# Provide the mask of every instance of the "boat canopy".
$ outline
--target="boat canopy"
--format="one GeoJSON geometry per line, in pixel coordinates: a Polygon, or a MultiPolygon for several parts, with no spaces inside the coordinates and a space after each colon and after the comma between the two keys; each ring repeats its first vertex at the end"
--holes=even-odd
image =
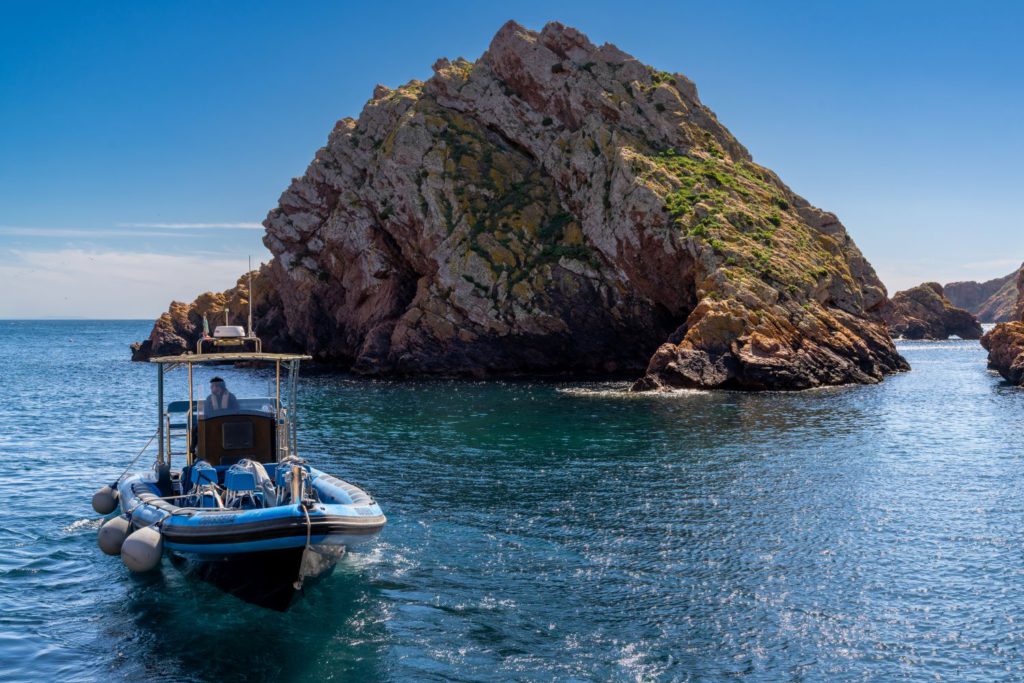
{"type": "Polygon", "coordinates": [[[149,361],[157,366],[158,465],[169,465],[172,452],[172,436],[184,437],[186,464],[191,466],[198,455],[211,461],[211,453],[216,457],[225,448],[233,448],[224,444],[244,443],[246,449],[262,445],[258,462],[269,462],[297,455],[296,421],[296,390],[299,361],[312,359],[310,355],[235,351],[224,353],[202,353],[152,357],[149,361]],[[205,414],[203,400],[194,396],[194,365],[263,362],[275,364],[273,399],[237,399],[230,412],[220,410],[213,414],[205,414]],[[180,367],[184,367],[187,380],[188,399],[164,405],[164,375],[180,367]],[[182,420],[176,415],[173,423],[171,415],[184,412],[186,417],[182,420]],[[282,379],[282,369],[287,370],[287,376],[282,379]],[[282,380],[286,386],[282,393],[282,380]]]}
{"type": "Polygon", "coordinates": [[[167,364],[197,364],[248,361],[283,362],[309,360],[313,357],[308,355],[253,352],[236,352],[234,353],[220,353],[188,354],[168,356],[159,356],[148,359],[150,363],[167,364]]]}

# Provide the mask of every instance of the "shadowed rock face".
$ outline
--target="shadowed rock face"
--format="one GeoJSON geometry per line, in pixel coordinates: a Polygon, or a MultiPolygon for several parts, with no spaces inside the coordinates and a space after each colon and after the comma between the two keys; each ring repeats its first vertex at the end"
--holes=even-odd
{"type": "Polygon", "coordinates": [[[611,45],[595,46],[580,32],[553,22],[537,33],[511,22],[502,27],[478,62],[438,60],[431,79],[391,89],[379,85],[358,119],[341,120],[302,178],[295,179],[265,222],[265,243],[275,256],[267,271],[290,341],[319,358],[369,375],[472,374],[644,373],[637,390],[679,386],[792,389],[851,382],[871,383],[908,366],[895,350],[879,312],[887,300],[884,288],[837,218],[794,194],[770,171],[753,163],[746,150],[699,100],[687,77],[653,70],[611,45]]]}
{"type": "Polygon", "coordinates": [[[1024,265],[1021,269],[1017,272],[1017,284],[1018,296],[1014,314],[1016,320],[1024,320],[1024,265]]]}
{"type": "Polygon", "coordinates": [[[1018,272],[1016,286],[1019,296],[1015,313],[1017,321],[999,324],[982,338],[981,342],[984,348],[989,351],[988,361],[989,367],[996,370],[1008,381],[1017,385],[1024,385],[1024,269],[1018,272]]]}
{"type": "Polygon", "coordinates": [[[1009,322],[1015,320],[1015,310],[1018,302],[1017,281],[1020,270],[1003,277],[980,283],[970,281],[950,283],[944,287],[945,295],[953,305],[968,310],[976,316],[980,322],[987,323],[1009,322]]]}
{"type": "Polygon", "coordinates": [[[982,327],[971,313],[963,309],[954,307],[944,295],[942,286],[937,283],[925,283],[914,288],[895,294],[884,312],[884,318],[894,336],[917,340],[922,339],[947,339],[952,336],[957,336],[963,339],[980,339],[983,332],[982,327]]]}

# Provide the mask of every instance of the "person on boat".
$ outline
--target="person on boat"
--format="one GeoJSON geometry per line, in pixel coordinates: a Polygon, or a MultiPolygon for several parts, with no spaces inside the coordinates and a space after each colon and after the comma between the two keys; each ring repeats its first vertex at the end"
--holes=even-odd
{"type": "Polygon", "coordinates": [[[213,377],[210,382],[210,395],[205,399],[204,406],[204,416],[207,417],[231,413],[238,410],[238,402],[236,397],[227,388],[224,380],[219,377],[213,377]]]}

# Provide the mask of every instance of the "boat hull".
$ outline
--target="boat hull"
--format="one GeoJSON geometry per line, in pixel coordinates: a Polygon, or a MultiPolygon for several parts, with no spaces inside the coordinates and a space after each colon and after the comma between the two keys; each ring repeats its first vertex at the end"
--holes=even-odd
{"type": "Polygon", "coordinates": [[[314,582],[329,576],[344,553],[344,548],[336,546],[288,548],[279,550],[223,555],[197,554],[168,551],[170,562],[178,569],[191,578],[204,581],[248,603],[278,611],[287,611],[299,595],[314,582]]]}
{"type": "Polygon", "coordinates": [[[166,549],[206,555],[222,555],[272,551],[303,547],[307,545],[351,547],[365,543],[377,536],[383,526],[383,520],[367,519],[361,522],[348,516],[332,514],[323,508],[305,511],[298,506],[289,506],[280,511],[286,514],[255,520],[245,520],[242,513],[232,519],[230,514],[220,514],[210,517],[201,515],[188,522],[164,524],[161,529],[166,549]]]}
{"type": "Polygon", "coordinates": [[[362,489],[313,469],[313,483],[320,501],[251,509],[200,508],[179,507],[160,497],[156,473],[140,473],[129,476],[118,486],[120,507],[134,529],[152,526],[160,531],[164,551],[179,568],[248,602],[275,609],[287,609],[304,582],[328,575],[347,549],[370,542],[380,533],[387,520],[378,506],[362,489]]]}

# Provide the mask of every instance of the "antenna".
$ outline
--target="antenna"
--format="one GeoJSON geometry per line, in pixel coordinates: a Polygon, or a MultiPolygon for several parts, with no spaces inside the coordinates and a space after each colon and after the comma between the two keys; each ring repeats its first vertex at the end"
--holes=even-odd
{"type": "Polygon", "coordinates": [[[248,325],[247,329],[249,337],[253,336],[252,305],[253,296],[252,285],[252,278],[251,255],[249,255],[248,260],[248,319],[248,325]]]}

